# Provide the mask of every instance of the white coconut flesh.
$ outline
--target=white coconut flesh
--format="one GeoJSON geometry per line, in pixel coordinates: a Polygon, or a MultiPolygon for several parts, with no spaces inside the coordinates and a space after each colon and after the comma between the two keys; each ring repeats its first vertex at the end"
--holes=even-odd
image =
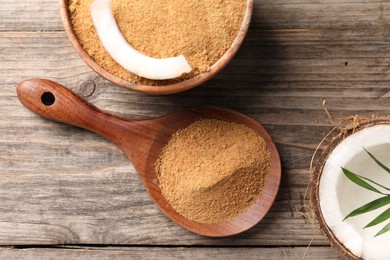
{"type": "Polygon", "coordinates": [[[134,49],[126,40],[122,34],[111,11],[110,0],[96,0],[91,4],[90,9],[92,18],[95,29],[105,49],[115,61],[128,71],[132,73],[148,79],[159,80],[170,79],[179,77],[184,73],[189,73],[192,69],[185,57],[181,55],[174,57],[164,58],[160,59],[147,56],[134,49]]]}
{"type": "Polygon", "coordinates": [[[368,178],[390,188],[390,174],[385,171],[374,162],[363,149],[364,147],[385,165],[390,166],[390,125],[377,125],[365,128],[349,136],[336,146],[336,147],[329,155],[324,165],[319,185],[319,198],[321,210],[325,222],[337,239],[356,256],[365,259],[386,260],[390,259],[390,232],[374,237],[388,222],[388,221],[369,228],[363,229],[366,225],[386,209],[385,207],[380,208],[370,212],[343,220],[349,213],[356,209],[373,200],[383,196],[363,188],[350,181],[342,172],[341,166],[355,173],[368,178]]]}

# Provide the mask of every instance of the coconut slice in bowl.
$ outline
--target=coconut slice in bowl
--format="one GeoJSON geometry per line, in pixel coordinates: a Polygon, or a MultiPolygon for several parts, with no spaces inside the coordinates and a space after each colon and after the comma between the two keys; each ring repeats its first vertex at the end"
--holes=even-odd
{"type": "Polygon", "coordinates": [[[172,57],[160,59],[150,57],[143,54],[134,49],[130,44],[128,44],[124,36],[122,35],[111,10],[110,4],[111,0],[95,0],[91,5],[90,10],[95,29],[105,49],[117,63],[130,72],[149,79],[160,80],[170,79],[179,77],[185,73],[189,73],[192,69],[185,57],[182,55],[176,57],[172,57]]]}
{"type": "Polygon", "coordinates": [[[390,189],[390,173],[386,165],[390,167],[390,119],[372,119],[363,121],[336,136],[327,147],[319,158],[311,179],[311,200],[312,208],[323,231],[328,236],[332,243],[345,257],[353,259],[389,259],[390,253],[389,243],[390,239],[390,232],[386,232],[390,224],[390,189]]]}

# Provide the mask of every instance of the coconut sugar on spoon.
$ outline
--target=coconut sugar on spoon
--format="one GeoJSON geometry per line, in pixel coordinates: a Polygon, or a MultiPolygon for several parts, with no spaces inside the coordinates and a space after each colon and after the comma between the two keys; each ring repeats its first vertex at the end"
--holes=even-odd
{"type": "Polygon", "coordinates": [[[111,0],[111,9],[120,30],[126,40],[134,49],[143,54],[155,58],[164,58],[184,55],[193,70],[188,74],[184,74],[179,78],[164,81],[146,79],[129,72],[112,59],[103,46],[95,30],[90,11],[93,0],[69,0],[69,11],[73,29],[80,43],[92,59],[104,69],[118,77],[131,82],[150,85],[163,85],[193,77],[208,70],[228,49],[239,32],[245,12],[246,0],[181,0],[173,1],[151,0],[146,5],[144,1],[134,0],[111,0]]]}
{"type": "Polygon", "coordinates": [[[177,212],[188,219],[207,224],[220,223],[231,219],[243,212],[249,207],[261,196],[262,190],[270,168],[270,154],[262,137],[254,130],[243,125],[212,119],[202,119],[175,133],[164,149],[156,165],[156,170],[158,174],[158,180],[162,193],[166,199],[177,212]]]}

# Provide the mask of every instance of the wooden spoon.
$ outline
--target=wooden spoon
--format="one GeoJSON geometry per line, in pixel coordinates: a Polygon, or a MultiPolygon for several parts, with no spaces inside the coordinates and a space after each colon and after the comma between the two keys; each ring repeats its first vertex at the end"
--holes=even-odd
{"type": "Polygon", "coordinates": [[[145,187],[156,204],[165,215],[178,224],[195,233],[208,236],[227,236],[243,232],[256,224],[263,218],[270,208],[276,196],[279,186],[281,175],[281,167],[278,152],[271,138],[263,127],[254,120],[240,113],[230,110],[218,108],[211,108],[191,109],[174,113],[161,117],[145,120],[134,120],[111,115],[98,109],[63,86],[49,80],[37,79],[30,79],[20,83],[17,88],[17,94],[22,104],[30,110],[46,118],[87,129],[96,133],[110,140],[120,147],[134,165],[145,187]],[[262,194],[251,207],[231,220],[216,224],[204,224],[187,219],[175,211],[164,198],[158,185],[155,164],[163,148],[167,143],[172,135],[179,129],[185,128],[195,121],[202,118],[213,118],[241,124],[256,130],[264,139],[271,154],[271,169],[264,185],[262,194]]]}

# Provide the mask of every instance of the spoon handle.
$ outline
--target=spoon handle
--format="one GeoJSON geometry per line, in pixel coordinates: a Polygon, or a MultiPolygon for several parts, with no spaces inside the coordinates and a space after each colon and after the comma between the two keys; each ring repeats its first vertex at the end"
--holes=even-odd
{"type": "Polygon", "coordinates": [[[53,81],[42,79],[30,79],[22,82],[17,86],[17,94],[20,101],[26,108],[39,115],[52,120],[80,127],[92,131],[109,139],[115,142],[118,136],[126,132],[125,126],[132,120],[111,115],[102,111],[74,93],[65,87],[53,81]]]}

